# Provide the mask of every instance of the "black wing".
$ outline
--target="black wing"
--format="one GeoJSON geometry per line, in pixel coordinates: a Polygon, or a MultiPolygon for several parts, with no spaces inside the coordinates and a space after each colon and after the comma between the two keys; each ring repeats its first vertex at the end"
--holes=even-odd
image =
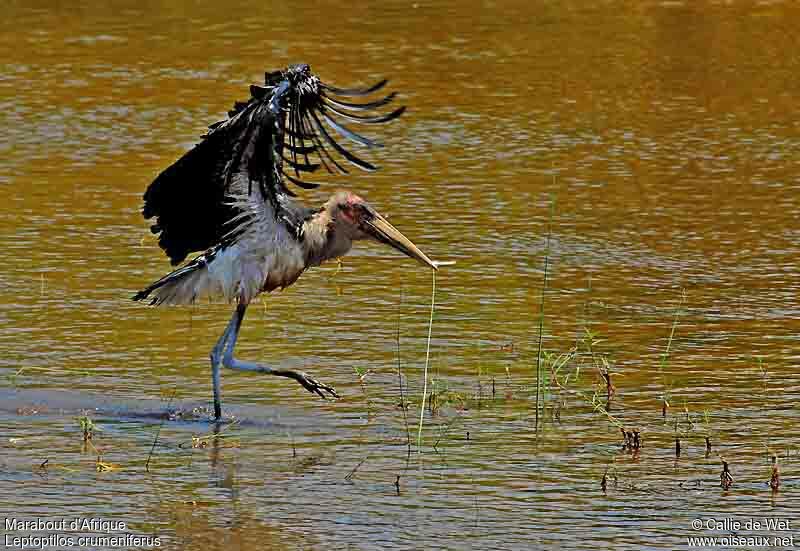
{"type": "Polygon", "coordinates": [[[265,86],[251,86],[251,98],[246,102],[237,102],[226,119],[210,126],[202,141],[159,175],[148,188],[144,196],[143,214],[146,219],[157,218],[150,231],[159,235],[159,245],[176,265],[192,252],[205,250],[233,239],[245,228],[249,211],[254,209],[282,224],[298,236],[300,227],[311,211],[292,199],[296,195],[287,187],[286,181],[307,189],[319,186],[307,181],[305,176],[323,167],[330,173],[348,173],[344,161],[365,170],[375,170],[375,166],[351,153],[335,139],[335,134],[368,147],[375,147],[379,144],[352,131],[342,121],[370,124],[388,122],[400,116],[406,108],[402,107],[383,115],[374,115],[367,112],[392,102],[394,93],[376,101],[355,103],[347,98],[369,95],[386,85],[385,80],[363,90],[341,89],[322,83],[306,65],[294,65],[285,70],[266,74],[265,86]]]}

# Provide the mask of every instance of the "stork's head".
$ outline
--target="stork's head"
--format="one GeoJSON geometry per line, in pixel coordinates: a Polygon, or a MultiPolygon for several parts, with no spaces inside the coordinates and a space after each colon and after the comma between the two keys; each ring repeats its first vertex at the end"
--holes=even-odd
{"type": "Polygon", "coordinates": [[[325,209],[330,215],[333,233],[352,241],[364,239],[369,239],[389,245],[404,254],[435,270],[437,265],[430,259],[415,245],[362,198],[350,192],[340,191],[333,195],[325,205],[325,209]]]}

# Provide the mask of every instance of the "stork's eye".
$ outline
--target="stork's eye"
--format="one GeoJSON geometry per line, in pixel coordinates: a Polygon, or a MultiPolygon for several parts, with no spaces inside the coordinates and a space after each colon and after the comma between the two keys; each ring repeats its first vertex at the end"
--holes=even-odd
{"type": "Polygon", "coordinates": [[[346,220],[350,223],[355,223],[355,214],[354,209],[352,204],[348,203],[343,203],[338,205],[340,215],[342,219],[346,220]]]}

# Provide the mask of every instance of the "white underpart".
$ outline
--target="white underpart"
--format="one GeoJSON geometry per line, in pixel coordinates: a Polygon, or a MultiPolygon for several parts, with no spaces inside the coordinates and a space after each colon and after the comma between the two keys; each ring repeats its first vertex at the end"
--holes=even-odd
{"type": "Polygon", "coordinates": [[[257,203],[244,198],[236,203],[241,206],[243,202],[251,212],[244,231],[233,244],[217,255],[206,268],[207,275],[204,281],[200,279],[197,290],[198,295],[213,298],[221,297],[228,301],[241,301],[247,303],[263,290],[271,290],[288,286],[296,280],[305,268],[304,253],[301,243],[292,235],[284,224],[268,218],[272,213],[264,212],[264,203],[257,203]]]}
{"type": "Polygon", "coordinates": [[[189,304],[202,299],[212,300],[219,299],[249,303],[258,293],[285,287],[292,284],[306,268],[304,243],[289,232],[286,225],[276,219],[272,206],[261,198],[255,182],[253,186],[253,193],[247,196],[247,183],[240,181],[233,184],[245,193],[232,197],[232,202],[243,211],[233,222],[232,233],[240,233],[233,243],[215,255],[207,265],[187,273],[153,291],[152,295],[164,304],[189,304]]]}

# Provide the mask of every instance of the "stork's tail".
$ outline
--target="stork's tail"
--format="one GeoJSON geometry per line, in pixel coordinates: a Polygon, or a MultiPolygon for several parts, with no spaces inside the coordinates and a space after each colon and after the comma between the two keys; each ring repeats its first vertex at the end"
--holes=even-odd
{"type": "Polygon", "coordinates": [[[164,304],[178,305],[193,304],[199,297],[213,294],[213,282],[209,276],[208,265],[217,253],[218,249],[212,249],[199,256],[186,265],[168,274],[134,295],[131,300],[138,301],[149,300],[149,305],[158,306],[164,304]]]}

